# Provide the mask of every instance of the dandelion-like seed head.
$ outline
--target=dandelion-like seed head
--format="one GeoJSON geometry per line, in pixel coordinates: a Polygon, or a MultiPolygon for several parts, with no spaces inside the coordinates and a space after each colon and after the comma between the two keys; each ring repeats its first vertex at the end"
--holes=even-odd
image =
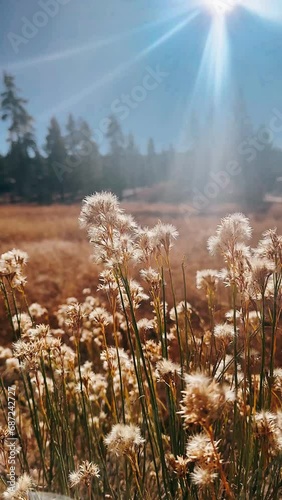
{"type": "Polygon", "coordinates": [[[218,475],[214,470],[207,467],[196,466],[190,476],[192,483],[200,488],[205,488],[212,485],[215,481],[217,479],[218,475]]]}
{"type": "Polygon", "coordinates": [[[154,329],[154,324],[153,320],[149,320],[149,319],[144,317],[137,321],[138,330],[141,331],[147,332],[154,329]]]}
{"type": "Polygon", "coordinates": [[[198,464],[207,464],[216,462],[216,452],[218,452],[218,447],[219,441],[215,442],[213,446],[209,437],[203,433],[199,433],[201,434],[196,434],[192,436],[188,439],[186,450],[186,454],[189,462],[198,462],[198,464]]]}
{"type": "Polygon", "coordinates": [[[119,203],[117,198],[114,194],[107,192],[96,193],[86,197],[83,202],[80,216],[79,221],[82,227],[90,228],[89,227],[98,225],[102,222],[109,221],[115,218],[117,214],[121,214],[122,212],[119,206],[119,203]]]}
{"type": "Polygon", "coordinates": [[[26,264],[28,260],[28,255],[27,253],[17,249],[14,249],[4,253],[0,256],[0,278],[7,278],[12,288],[18,288],[23,287],[26,283],[26,279],[23,273],[23,269],[26,264]]]}
{"type": "Polygon", "coordinates": [[[153,254],[155,245],[155,241],[154,232],[153,230],[146,227],[142,228],[138,227],[135,232],[135,242],[136,246],[140,251],[140,261],[143,262],[148,263],[150,260],[150,258],[153,254]]]}
{"type": "Polygon", "coordinates": [[[174,473],[178,478],[184,478],[187,476],[188,470],[188,466],[189,462],[187,458],[182,456],[178,456],[176,457],[172,454],[170,454],[166,456],[166,462],[168,466],[174,473]]]}
{"type": "Polygon", "coordinates": [[[37,319],[41,318],[48,313],[47,309],[43,307],[39,304],[38,303],[34,303],[29,306],[29,312],[32,317],[37,319]]]}
{"type": "Polygon", "coordinates": [[[116,226],[122,235],[123,234],[129,233],[137,229],[137,225],[133,217],[129,214],[120,213],[117,219],[116,220],[116,226]]]}
{"type": "Polygon", "coordinates": [[[110,269],[118,265],[126,266],[130,260],[138,260],[141,252],[138,249],[135,243],[135,232],[137,225],[131,216],[123,213],[116,196],[110,193],[102,192],[86,197],[83,203],[79,221],[81,226],[87,228],[90,241],[93,247],[93,253],[92,258],[97,263],[105,263],[110,269]]]}
{"type": "Polygon", "coordinates": [[[268,445],[268,450],[269,455],[276,455],[281,453],[282,449],[282,414],[279,410],[276,414],[269,411],[265,411],[263,410],[255,415],[254,421],[255,425],[255,430],[257,435],[262,441],[268,445]]]}
{"type": "Polygon", "coordinates": [[[147,340],[144,347],[146,355],[146,358],[150,360],[152,363],[156,363],[156,362],[161,360],[162,358],[162,347],[161,342],[156,343],[154,340],[147,340]]]}
{"type": "Polygon", "coordinates": [[[112,427],[112,429],[110,432],[105,438],[105,443],[109,451],[114,454],[118,456],[122,456],[127,454],[132,455],[136,454],[140,447],[145,441],[142,437],[140,428],[134,425],[117,424],[112,427]]]}
{"type": "Polygon", "coordinates": [[[106,309],[102,307],[97,307],[90,313],[89,318],[93,323],[96,326],[105,326],[109,325],[112,320],[112,319],[110,315],[106,309]]]}
{"type": "Polygon", "coordinates": [[[219,280],[218,275],[218,271],[213,269],[204,269],[206,270],[197,271],[196,276],[196,285],[198,289],[205,289],[203,290],[211,289],[215,289],[217,285],[219,280]]]}
{"type": "Polygon", "coordinates": [[[45,337],[50,336],[51,333],[49,325],[41,324],[40,325],[36,325],[36,327],[28,330],[28,336],[30,340],[34,340],[36,338],[40,339],[41,338],[47,338],[45,337]]]}
{"type": "Polygon", "coordinates": [[[147,269],[143,269],[140,271],[140,275],[149,285],[152,290],[157,294],[160,289],[162,279],[160,273],[154,269],[150,267],[147,269]]]}
{"type": "Polygon", "coordinates": [[[69,475],[69,479],[70,487],[72,488],[79,485],[80,484],[85,483],[83,484],[89,485],[93,478],[99,478],[100,476],[100,471],[99,467],[95,463],[87,461],[83,461],[79,466],[77,470],[70,473],[69,475]]]}
{"type": "Polygon", "coordinates": [[[276,272],[281,272],[282,266],[282,236],[277,234],[277,228],[271,229],[265,232],[262,239],[259,243],[257,248],[255,252],[259,257],[263,257],[273,262],[275,266],[276,272]]]}
{"type": "Polygon", "coordinates": [[[3,262],[12,267],[17,266],[21,267],[27,264],[28,258],[28,254],[25,252],[18,249],[13,249],[1,255],[0,259],[1,263],[3,262]]]}
{"type": "Polygon", "coordinates": [[[250,283],[257,285],[260,290],[264,290],[266,285],[269,278],[275,271],[275,266],[274,262],[268,259],[260,257],[252,257],[250,261],[250,283]]]}
{"type": "Polygon", "coordinates": [[[274,377],[273,384],[276,390],[278,390],[282,391],[282,368],[278,368],[274,369],[274,377]]]}
{"type": "Polygon", "coordinates": [[[180,405],[181,409],[180,413],[184,420],[184,425],[188,426],[191,424],[198,424],[205,426],[215,421],[223,410],[226,404],[234,398],[234,394],[230,389],[223,385],[221,385],[214,380],[199,372],[194,374],[186,375],[186,387],[184,392],[183,390],[183,398],[180,405]]]}
{"type": "Polygon", "coordinates": [[[261,411],[255,415],[255,421],[257,433],[261,436],[268,436],[274,433],[276,429],[276,416],[275,414],[268,411],[261,411]]]}
{"type": "Polygon", "coordinates": [[[208,248],[209,252],[213,255],[217,253],[218,251],[225,252],[226,250],[234,248],[236,243],[243,243],[247,240],[251,238],[252,230],[250,225],[249,220],[246,216],[240,213],[235,213],[222,219],[220,224],[217,229],[216,235],[209,238],[208,243],[208,248]]]}
{"type": "Polygon", "coordinates": [[[176,376],[181,374],[181,368],[179,364],[174,363],[168,359],[164,358],[157,362],[156,367],[156,376],[158,381],[164,382],[168,383],[176,378],[176,376]]]}
{"type": "Polygon", "coordinates": [[[31,489],[32,489],[33,485],[31,477],[27,474],[25,473],[21,476],[20,476],[16,483],[14,487],[9,487],[3,494],[3,499],[18,500],[28,500],[29,496],[28,494],[31,489]]]}
{"type": "Polygon", "coordinates": [[[16,331],[20,330],[21,332],[21,336],[25,336],[28,332],[29,330],[32,326],[32,322],[30,317],[28,313],[23,312],[21,313],[12,317],[13,326],[16,331]]]}
{"type": "Polygon", "coordinates": [[[189,315],[192,313],[193,309],[191,304],[187,302],[183,301],[182,301],[177,304],[176,308],[172,308],[169,313],[170,319],[173,321],[175,321],[180,318],[185,317],[185,315],[189,315]]]}
{"type": "Polygon", "coordinates": [[[112,296],[117,296],[118,294],[118,284],[114,274],[112,270],[110,269],[104,269],[100,274],[99,284],[98,289],[99,290],[103,291],[112,296]]]}
{"type": "Polygon", "coordinates": [[[214,337],[225,344],[227,344],[232,341],[235,335],[234,328],[235,327],[231,324],[225,323],[221,324],[216,324],[214,328],[214,337]]]}
{"type": "Polygon", "coordinates": [[[237,309],[236,310],[232,309],[225,313],[225,317],[228,321],[233,322],[235,316],[235,320],[241,320],[242,318],[242,311],[237,309]]]}
{"type": "Polygon", "coordinates": [[[178,237],[179,233],[173,225],[169,224],[164,224],[159,221],[158,223],[152,230],[153,245],[155,249],[160,251],[163,248],[166,254],[168,255],[171,248],[174,240],[178,237]]]}
{"type": "MultiPolygon", "coordinates": [[[[131,279],[129,281],[130,297],[132,305],[134,309],[138,309],[142,301],[145,301],[149,299],[148,295],[144,293],[144,290],[142,286],[136,281],[131,279]]],[[[124,289],[121,290],[123,301],[123,305],[124,303],[125,307],[129,307],[130,305],[129,297],[127,291],[124,289]]],[[[121,297],[119,297],[119,301],[120,301],[122,308],[123,306],[121,302],[121,297]]]]}

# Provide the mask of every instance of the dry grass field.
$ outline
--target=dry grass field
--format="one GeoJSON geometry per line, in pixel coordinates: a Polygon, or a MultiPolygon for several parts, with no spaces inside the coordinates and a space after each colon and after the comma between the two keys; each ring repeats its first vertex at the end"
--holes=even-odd
{"type": "MultiPolygon", "coordinates": [[[[80,205],[65,206],[57,205],[43,207],[26,205],[16,205],[12,206],[0,206],[0,253],[13,248],[18,248],[27,252],[29,256],[27,271],[28,282],[27,291],[30,302],[38,302],[50,310],[70,296],[81,298],[83,289],[90,286],[94,294],[97,286],[98,268],[90,259],[91,250],[85,232],[79,228],[78,220],[80,205]]],[[[150,227],[159,221],[175,224],[179,232],[179,237],[172,254],[172,266],[178,299],[183,299],[183,292],[181,262],[185,259],[187,274],[187,296],[194,304],[201,300],[195,286],[195,274],[197,270],[216,266],[216,260],[207,253],[206,244],[208,237],[213,234],[221,218],[229,213],[242,210],[237,206],[223,205],[211,208],[208,214],[185,217],[185,206],[131,202],[122,205],[126,212],[132,214],[139,224],[150,227]]],[[[253,244],[255,244],[265,229],[277,227],[281,234],[282,228],[282,205],[272,206],[266,213],[248,213],[254,232],[253,244]]]]}
{"type": "Polygon", "coordinates": [[[0,467],[0,493],[5,490],[3,498],[28,499],[30,491],[60,493],[78,499],[195,500],[234,499],[280,500],[282,492],[282,342],[281,327],[282,239],[281,206],[276,205],[263,212],[239,214],[239,206],[214,206],[206,213],[187,217],[187,207],[166,204],[130,203],[123,205],[125,212],[132,215],[142,227],[151,227],[161,220],[147,235],[123,214],[115,196],[103,193],[88,198],[83,205],[81,220],[92,236],[92,249],[78,221],[81,206],[0,206],[0,254],[14,248],[25,251],[30,257],[27,267],[25,253],[11,252],[2,257],[1,293],[6,303],[8,315],[1,302],[0,391],[0,453],[4,458],[0,467]],[[30,303],[40,303],[48,312],[37,305],[27,308],[25,295],[30,303]],[[18,444],[11,448],[8,435],[18,444]],[[225,266],[224,273],[214,272],[225,266]],[[27,288],[23,275],[27,272],[27,288]],[[142,288],[131,278],[136,277],[142,288]]]}
{"type": "MultiPolygon", "coordinates": [[[[24,205],[0,205],[0,254],[14,248],[27,251],[29,260],[26,270],[27,279],[26,294],[29,304],[36,302],[48,309],[50,325],[56,326],[57,322],[53,312],[71,296],[83,301],[83,290],[90,287],[92,295],[96,294],[100,269],[91,259],[91,249],[86,232],[79,227],[78,219],[81,207],[79,204],[66,206],[60,204],[48,206],[24,205]]],[[[180,301],[184,298],[182,263],[185,263],[187,290],[187,299],[204,317],[208,314],[205,297],[195,286],[195,277],[198,270],[210,268],[221,269],[223,263],[221,258],[211,257],[207,250],[207,239],[213,234],[222,217],[237,211],[241,211],[241,207],[234,205],[223,205],[211,207],[208,213],[187,216],[190,207],[162,203],[129,202],[122,205],[126,213],[131,214],[140,225],[151,227],[159,221],[174,224],[179,232],[179,236],[171,254],[171,261],[176,297],[180,301]]],[[[252,241],[254,246],[266,229],[277,227],[280,233],[282,232],[282,205],[274,205],[265,212],[259,213],[245,213],[250,219],[254,232],[252,241]]],[[[0,303],[0,326],[4,344],[11,344],[11,333],[3,303],[0,303]]],[[[218,291],[217,319],[222,319],[221,311],[228,307],[226,290],[222,286],[218,291]]],[[[171,290],[168,286],[167,299],[170,307],[172,304],[171,290]]],[[[136,278],[140,280],[136,270],[136,278]]]]}

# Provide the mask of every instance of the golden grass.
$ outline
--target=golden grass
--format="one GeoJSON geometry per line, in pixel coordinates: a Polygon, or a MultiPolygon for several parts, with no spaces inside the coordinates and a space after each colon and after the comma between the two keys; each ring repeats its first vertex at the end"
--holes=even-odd
{"type": "MultiPolygon", "coordinates": [[[[50,309],[62,302],[69,296],[82,297],[81,293],[83,288],[91,286],[94,293],[97,286],[98,268],[90,261],[91,249],[84,231],[79,228],[78,219],[80,208],[80,204],[68,206],[55,205],[44,207],[25,205],[0,206],[0,253],[15,247],[26,251],[29,255],[30,261],[27,268],[28,284],[27,291],[30,301],[42,303],[50,309]]],[[[123,204],[126,211],[132,214],[140,224],[147,226],[153,225],[160,219],[164,222],[173,223],[179,231],[180,235],[175,250],[172,254],[172,265],[175,283],[182,284],[181,263],[185,257],[187,271],[188,299],[195,301],[200,305],[201,299],[195,288],[195,274],[198,269],[210,267],[214,268],[216,264],[206,250],[206,242],[209,236],[213,234],[220,218],[230,212],[239,211],[240,207],[223,205],[211,208],[208,214],[185,217],[186,210],[184,206],[165,204],[152,204],[136,202],[123,204]]],[[[277,227],[281,233],[282,227],[282,206],[277,205],[266,213],[254,214],[246,214],[251,218],[251,223],[254,228],[254,242],[256,242],[266,227],[277,227]]],[[[178,293],[179,298],[183,296],[182,289],[178,293]]]]}
{"type": "MultiPolygon", "coordinates": [[[[92,287],[92,295],[79,305],[70,300],[56,313],[60,332],[52,330],[52,317],[41,311],[34,318],[50,322],[51,327],[41,324],[33,328],[29,316],[19,314],[25,290],[13,288],[13,281],[20,272],[20,259],[13,270],[2,274],[1,289],[11,317],[15,314],[12,329],[17,340],[13,347],[13,356],[9,349],[2,349],[1,381],[3,418],[2,436],[19,436],[22,452],[18,470],[31,474],[35,485],[24,475],[25,489],[35,488],[69,495],[77,488],[75,498],[108,498],[175,499],[253,498],[265,500],[278,499],[281,491],[282,437],[281,401],[282,383],[280,354],[281,350],[281,241],[272,234],[264,252],[275,265],[262,257],[262,264],[243,247],[247,256],[240,255],[236,242],[249,239],[251,232],[248,221],[243,216],[229,217],[220,225],[224,234],[218,239],[230,277],[230,288],[207,281],[200,294],[195,287],[195,273],[199,269],[222,267],[224,260],[209,257],[206,241],[215,231],[221,217],[239,208],[227,206],[216,207],[207,214],[185,218],[185,209],[176,205],[131,203],[123,207],[141,224],[151,226],[159,220],[176,225],[180,235],[170,262],[167,235],[153,240],[155,246],[146,265],[147,275],[152,273],[150,267],[159,264],[157,277],[149,278],[150,303],[140,308],[125,250],[123,264],[113,265],[113,288],[105,286],[110,298],[108,311],[96,296],[98,267],[90,263],[91,248],[84,233],[78,226],[79,206],[32,207],[28,206],[0,207],[1,253],[16,246],[29,254],[27,297],[52,311],[70,295],[82,301],[84,287],[92,287]],[[184,297],[181,265],[184,260],[186,269],[187,297],[192,306],[176,303],[184,297]],[[225,321],[223,313],[232,305],[234,309],[233,319],[225,321]],[[164,297],[174,309],[170,317],[164,313],[164,297]],[[151,315],[155,315],[153,327],[147,328],[151,315]],[[13,407],[21,417],[17,423],[13,407]]],[[[277,227],[281,233],[281,207],[273,207],[268,213],[248,214],[254,233],[251,245],[255,246],[264,229],[277,227]]],[[[102,229],[90,221],[97,233],[96,252],[100,251],[106,229],[114,236],[107,263],[111,266],[111,258],[124,235],[118,224],[111,226],[110,218],[102,229]]],[[[2,448],[5,464],[5,487],[11,474],[9,449],[2,448]]],[[[103,217],[100,221],[106,220],[105,209],[100,205],[103,217]]]]}

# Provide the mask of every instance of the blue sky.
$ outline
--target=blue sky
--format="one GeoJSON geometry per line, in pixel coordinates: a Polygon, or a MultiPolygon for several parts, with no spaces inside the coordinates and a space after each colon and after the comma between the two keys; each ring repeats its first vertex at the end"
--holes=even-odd
{"type": "MultiPolygon", "coordinates": [[[[56,115],[61,124],[65,124],[68,113],[85,118],[94,130],[98,131],[101,149],[105,149],[105,141],[101,136],[106,125],[103,121],[111,112],[113,104],[123,100],[125,95],[141,95],[140,100],[134,103],[127,113],[120,113],[123,131],[133,133],[143,149],[149,136],[154,137],[158,148],[166,147],[171,143],[177,144],[180,137],[189,135],[191,111],[195,112],[200,122],[206,122],[210,107],[213,101],[212,88],[213,69],[198,76],[204,49],[213,18],[209,9],[199,4],[201,0],[104,0],[49,0],[54,13],[42,15],[42,4],[49,4],[48,0],[0,0],[1,15],[0,26],[1,45],[0,68],[15,74],[17,84],[29,102],[28,109],[34,117],[39,145],[43,144],[48,123],[52,115],[56,115]],[[164,74],[154,87],[153,82],[143,98],[141,90],[135,92],[137,86],[143,86],[144,76],[158,71],[164,74]],[[194,7],[199,14],[188,24],[182,27],[194,7]],[[29,40],[22,34],[27,24],[32,31],[29,40]],[[34,19],[43,26],[34,28],[34,19]],[[175,27],[181,23],[182,28],[178,32],[175,27]]],[[[226,47],[221,47],[219,53],[228,46],[226,60],[222,60],[221,95],[217,96],[216,104],[224,120],[231,117],[235,95],[239,88],[243,91],[250,116],[255,125],[268,124],[274,106],[282,111],[282,4],[280,0],[256,0],[261,12],[239,6],[225,19],[226,31],[226,47]]],[[[5,140],[5,128],[1,124],[2,148],[5,140]]],[[[282,137],[275,137],[276,144],[282,145],[282,137]]],[[[252,6],[255,0],[245,0],[252,6]]]]}

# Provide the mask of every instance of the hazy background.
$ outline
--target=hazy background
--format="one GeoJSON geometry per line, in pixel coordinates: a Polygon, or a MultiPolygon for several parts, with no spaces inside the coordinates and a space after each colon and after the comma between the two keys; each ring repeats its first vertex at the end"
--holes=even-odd
{"type": "MultiPolygon", "coordinates": [[[[282,5],[278,2],[243,0],[227,15],[218,17],[205,0],[108,0],[100,4],[90,0],[31,0],[1,1],[1,49],[0,65],[3,75],[1,105],[2,116],[0,145],[1,201],[50,203],[54,201],[73,202],[96,190],[111,189],[123,198],[139,198],[150,201],[185,202],[193,212],[205,210],[212,204],[228,200],[260,208],[267,202],[279,199],[282,190],[279,178],[282,174],[282,97],[281,88],[282,66],[282,5]]],[[[236,0],[218,0],[223,6],[236,0]]]]}

